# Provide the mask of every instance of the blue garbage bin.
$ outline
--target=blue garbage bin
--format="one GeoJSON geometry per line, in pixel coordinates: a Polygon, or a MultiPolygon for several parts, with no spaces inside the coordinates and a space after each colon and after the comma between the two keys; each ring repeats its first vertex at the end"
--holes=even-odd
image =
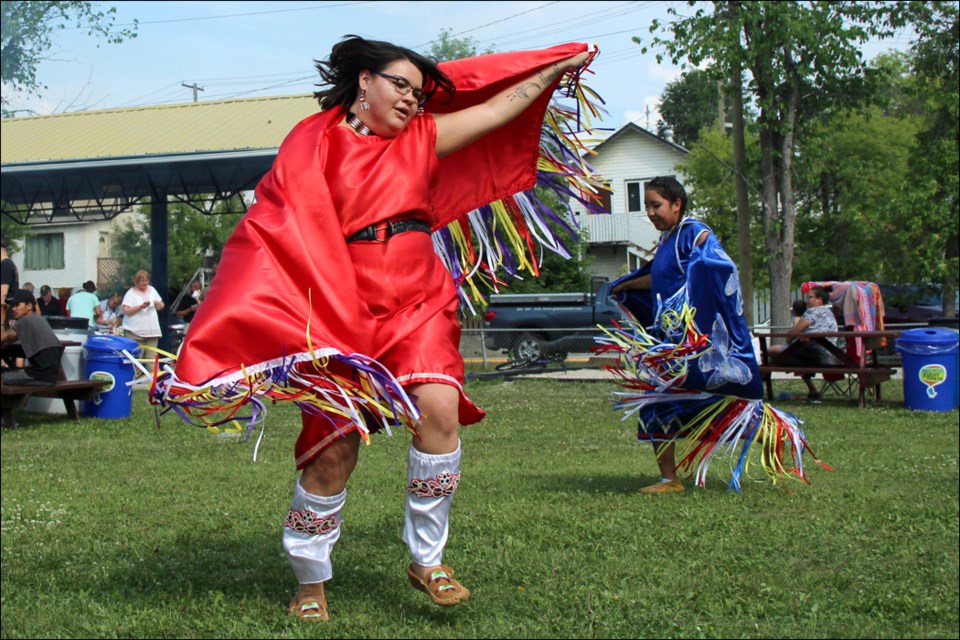
{"type": "Polygon", "coordinates": [[[906,330],[897,339],[895,348],[902,356],[905,406],[909,409],[928,411],[949,411],[958,407],[957,366],[957,354],[960,343],[957,332],[938,327],[930,327],[906,330]]]}
{"type": "Polygon", "coordinates": [[[132,404],[132,389],[127,383],[134,379],[134,365],[122,354],[124,350],[135,356],[139,353],[140,347],[134,340],[118,336],[106,335],[92,335],[83,344],[85,360],[85,378],[93,380],[106,380],[110,383],[91,401],[83,403],[82,410],[83,414],[90,417],[107,418],[125,418],[130,416],[132,404]]]}

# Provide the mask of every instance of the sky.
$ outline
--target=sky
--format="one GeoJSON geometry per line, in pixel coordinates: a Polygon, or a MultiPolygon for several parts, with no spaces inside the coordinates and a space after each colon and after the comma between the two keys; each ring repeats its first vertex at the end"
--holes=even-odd
{"type": "MultiPolygon", "coordinates": [[[[182,85],[199,85],[198,101],[311,93],[317,88],[313,59],[324,58],[345,33],[389,41],[424,53],[446,28],[454,38],[472,38],[479,50],[507,51],[539,48],[575,41],[598,45],[600,52],[584,82],[602,96],[608,114],[598,126],[615,131],[629,122],[655,130],[658,117],[656,108],[665,85],[680,75],[680,69],[666,61],[658,64],[654,50],[644,55],[631,36],[649,37],[649,26],[654,19],[668,21],[671,6],[684,15],[693,10],[683,2],[612,2],[580,1],[336,2],[294,2],[188,1],[95,3],[101,10],[116,5],[116,27],[139,21],[138,36],[119,44],[108,44],[75,27],[56,32],[54,49],[38,69],[38,79],[48,86],[41,99],[13,96],[10,106],[22,115],[41,115],[71,111],[188,102],[194,99],[194,89],[182,85]]],[[[896,42],[864,52],[870,58],[896,42]]]]}

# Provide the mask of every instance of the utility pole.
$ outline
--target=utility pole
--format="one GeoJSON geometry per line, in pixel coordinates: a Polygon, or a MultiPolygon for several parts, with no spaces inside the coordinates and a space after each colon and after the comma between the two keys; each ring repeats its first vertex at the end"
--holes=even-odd
{"type": "Polygon", "coordinates": [[[195,83],[191,84],[181,83],[185,88],[189,88],[193,90],[193,102],[198,102],[198,91],[203,91],[204,88],[195,83]]]}
{"type": "Polygon", "coordinates": [[[650,129],[650,110],[649,105],[646,105],[645,112],[645,129],[649,131],[650,129]]]}

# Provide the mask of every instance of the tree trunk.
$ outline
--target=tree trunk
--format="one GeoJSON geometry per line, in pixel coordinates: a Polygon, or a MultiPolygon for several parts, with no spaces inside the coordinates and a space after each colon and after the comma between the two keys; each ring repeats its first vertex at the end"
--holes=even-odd
{"type": "Polygon", "coordinates": [[[740,14],[741,6],[738,0],[730,0],[727,4],[727,12],[732,39],[730,43],[731,79],[730,83],[733,156],[737,214],[737,238],[739,263],[738,268],[741,291],[745,302],[744,313],[748,326],[752,326],[755,322],[753,300],[752,245],[750,230],[751,215],[749,203],[748,188],[745,175],[746,159],[744,133],[742,70],[741,54],[742,50],[741,37],[748,37],[745,27],[741,27],[740,14]]]}
{"type": "Polygon", "coordinates": [[[799,81],[794,75],[789,88],[782,122],[783,130],[780,138],[779,161],[779,193],[780,197],[779,224],[779,250],[771,259],[771,306],[772,324],[779,326],[788,325],[790,321],[790,293],[792,289],[792,268],[794,253],[794,232],[796,212],[792,182],[792,166],[794,139],[794,131],[799,93],[799,81]]]}
{"type": "Polygon", "coordinates": [[[737,229],[740,285],[745,302],[744,312],[748,326],[752,326],[755,321],[753,314],[753,302],[752,249],[750,229],[750,210],[745,172],[746,160],[744,134],[743,103],[742,96],[742,73],[739,65],[735,65],[732,74],[732,119],[733,153],[735,177],[737,217],[737,229]]]}
{"type": "MultiPolygon", "coordinates": [[[[760,144],[761,148],[761,193],[762,203],[761,210],[765,245],[769,259],[768,268],[771,285],[771,327],[788,328],[789,324],[786,312],[789,308],[788,295],[783,289],[781,284],[784,280],[783,273],[783,261],[780,255],[782,250],[778,203],[778,188],[776,155],[778,146],[776,133],[765,120],[761,110],[760,144]]],[[[786,280],[788,283],[790,274],[786,273],[786,280]]]]}
{"type": "MultiPolygon", "coordinates": [[[[944,294],[943,305],[943,314],[947,317],[957,317],[957,312],[955,301],[958,284],[958,276],[956,271],[952,269],[948,269],[943,289],[944,294]]],[[[954,263],[960,255],[960,235],[955,229],[949,233],[946,244],[945,257],[948,265],[954,263]]]]}

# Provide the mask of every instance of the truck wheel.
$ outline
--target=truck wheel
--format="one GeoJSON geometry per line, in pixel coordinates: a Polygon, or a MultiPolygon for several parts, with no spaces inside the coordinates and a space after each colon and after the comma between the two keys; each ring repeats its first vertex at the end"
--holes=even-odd
{"type": "Polygon", "coordinates": [[[514,358],[518,360],[535,360],[540,358],[543,353],[543,343],[538,337],[530,333],[523,333],[515,340],[512,350],[514,358]]]}

